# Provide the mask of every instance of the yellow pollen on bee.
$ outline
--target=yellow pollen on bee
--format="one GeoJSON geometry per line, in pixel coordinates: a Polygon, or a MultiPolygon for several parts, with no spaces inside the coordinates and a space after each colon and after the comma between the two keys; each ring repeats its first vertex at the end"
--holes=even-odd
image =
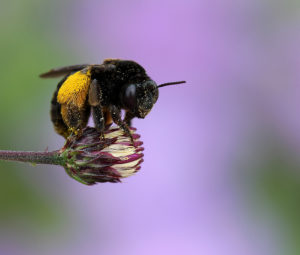
{"type": "Polygon", "coordinates": [[[88,92],[90,83],[91,83],[91,70],[89,69],[87,70],[82,70],[75,73],[69,76],[59,89],[57,97],[57,101],[61,104],[73,104],[80,108],[84,106],[88,92]]]}

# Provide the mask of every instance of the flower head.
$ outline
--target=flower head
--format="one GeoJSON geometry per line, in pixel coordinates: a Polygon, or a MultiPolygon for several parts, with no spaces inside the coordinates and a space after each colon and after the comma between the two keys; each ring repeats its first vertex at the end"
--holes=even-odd
{"type": "Polygon", "coordinates": [[[62,159],[63,165],[66,171],[71,177],[84,184],[91,185],[101,182],[120,182],[121,179],[132,175],[140,169],[140,165],[143,161],[143,152],[144,148],[140,146],[144,143],[139,141],[140,135],[134,133],[136,129],[131,128],[131,131],[134,143],[129,139],[119,127],[109,127],[104,133],[104,138],[99,138],[99,134],[95,128],[87,127],[83,132],[82,136],[78,138],[72,137],[68,139],[64,147],[60,151],[60,156],[62,159]]]}

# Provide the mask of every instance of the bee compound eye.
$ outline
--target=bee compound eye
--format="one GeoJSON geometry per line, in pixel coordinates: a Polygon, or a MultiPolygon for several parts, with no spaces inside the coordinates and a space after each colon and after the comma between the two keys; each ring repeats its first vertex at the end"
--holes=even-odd
{"type": "Polygon", "coordinates": [[[129,85],[128,85],[125,91],[123,98],[123,102],[128,109],[132,109],[135,108],[136,104],[136,86],[135,84],[131,84],[129,85]]]}

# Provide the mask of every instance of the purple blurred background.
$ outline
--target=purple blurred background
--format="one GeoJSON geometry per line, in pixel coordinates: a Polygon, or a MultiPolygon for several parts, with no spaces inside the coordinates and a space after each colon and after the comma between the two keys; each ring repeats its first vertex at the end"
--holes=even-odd
{"type": "MultiPolygon", "coordinates": [[[[45,180],[34,179],[32,183],[45,189],[63,204],[66,211],[64,228],[41,229],[37,228],[26,237],[26,228],[16,225],[8,236],[6,231],[0,243],[0,254],[223,254],[263,254],[299,254],[297,235],[300,229],[297,214],[290,216],[289,211],[299,212],[299,188],[288,193],[280,188],[281,183],[269,182],[275,176],[284,181],[288,191],[292,185],[288,181],[299,180],[300,124],[298,115],[300,103],[299,70],[300,14],[299,3],[292,1],[211,1],[181,0],[123,1],[118,0],[104,1],[88,0],[83,1],[68,1],[40,4],[29,25],[44,20],[36,31],[52,50],[43,56],[42,69],[32,70],[33,74],[44,71],[54,66],[87,62],[100,63],[106,58],[132,59],[144,66],[150,76],[158,83],[181,80],[187,80],[186,84],[161,89],[159,100],[146,119],[133,121],[144,141],[145,155],[141,171],[121,184],[101,184],[91,187],[84,186],[71,179],[59,168],[36,169],[28,174],[39,173],[45,180]],[[48,63],[47,58],[55,48],[64,55],[57,59],[52,56],[48,63]],[[284,179],[286,172],[292,177],[284,179]]],[[[64,142],[54,132],[46,115],[51,92],[40,109],[43,131],[50,135],[39,142],[54,150],[64,142]]],[[[54,90],[56,81],[49,81],[49,87],[54,90]]],[[[42,86],[43,81],[36,80],[36,86],[42,86]]]]}

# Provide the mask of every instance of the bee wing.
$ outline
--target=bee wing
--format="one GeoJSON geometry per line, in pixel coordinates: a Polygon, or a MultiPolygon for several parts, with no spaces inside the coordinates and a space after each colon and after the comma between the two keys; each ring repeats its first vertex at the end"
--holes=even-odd
{"type": "Polygon", "coordinates": [[[79,65],[75,65],[60,67],[52,69],[49,71],[40,75],[41,78],[53,78],[57,77],[64,76],[71,73],[71,72],[75,72],[83,69],[90,65],[88,64],[83,64],[79,65]]]}

